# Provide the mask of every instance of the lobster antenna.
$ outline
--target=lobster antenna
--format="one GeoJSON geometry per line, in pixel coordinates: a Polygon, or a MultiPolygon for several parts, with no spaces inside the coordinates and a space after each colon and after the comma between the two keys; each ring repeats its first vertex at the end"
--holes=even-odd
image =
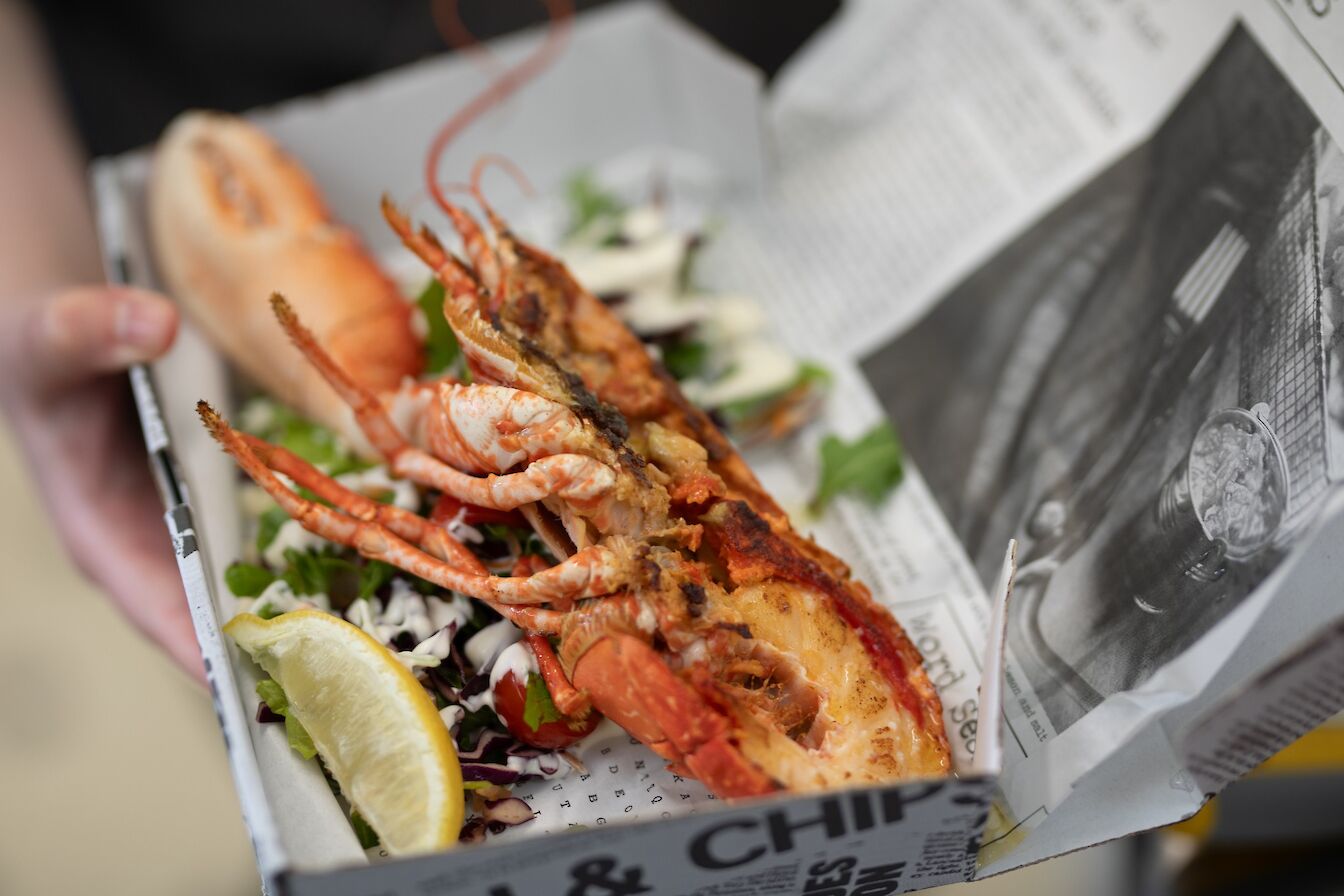
{"type": "Polygon", "coordinates": [[[506,227],[503,221],[484,197],[480,182],[486,170],[492,165],[501,169],[513,179],[526,197],[535,197],[535,191],[520,166],[502,154],[488,154],[479,158],[474,164],[471,176],[470,190],[477,203],[481,207],[497,236],[505,231],[506,227]]]}
{"type": "MultiPolygon", "coordinates": [[[[542,0],[548,12],[550,25],[543,43],[526,58],[500,75],[470,101],[459,109],[438,131],[431,142],[426,158],[424,175],[430,194],[438,205],[446,211],[449,204],[444,189],[438,182],[437,174],[440,162],[450,143],[466,128],[492,107],[504,101],[551,64],[567,44],[573,12],[571,0],[542,0]]],[[[447,0],[450,17],[456,19],[456,0],[447,0]]],[[[470,34],[466,33],[469,46],[478,43],[470,34]]]]}

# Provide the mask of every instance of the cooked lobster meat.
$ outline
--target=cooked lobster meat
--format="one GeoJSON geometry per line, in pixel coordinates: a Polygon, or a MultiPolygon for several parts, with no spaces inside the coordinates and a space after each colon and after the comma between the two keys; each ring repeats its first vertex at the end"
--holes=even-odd
{"type": "MultiPolygon", "coordinates": [[[[495,576],[440,523],[357,494],[285,450],[240,432],[202,401],[200,417],[225,450],[293,519],[318,536],[485,603],[525,631],[558,708],[577,717],[595,708],[718,795],[736,797],[946,775],[950,766],[939,701],[904,630],[837,558],[796,532],[730,443],[685,397],[633,334],[554,258],[518,239],[484,201],[485,226],[456,204],[448,208],[467,255],[463,259],[386,201],[388,223],[445,287],[443,313],[465,356],[471,382],[444,379],[398,384],[360,368],[359,353],[343,357],[309,321],[307,308],[325,303],[349,309],[359,303],[326,277],[312,284],[289,281],[291,298],[272,297],[276,329],[351,411],[361,434],[393,473],[461,505],[522,513],[558,560],[520,564],[511,576],[495,576]]],[[[249,215],[269,221],[266,194],[216,189],[224,219],[240,215],[232,200],[261,205],[249,215]]],[[[376,352],[383,329],[372,328],[362,352],[376,352]]],[[[221,167],[203,166],[197,176],[216,179],[221,167]]],[[[246,267],[245,247],[232,263],[246,267]]]]}

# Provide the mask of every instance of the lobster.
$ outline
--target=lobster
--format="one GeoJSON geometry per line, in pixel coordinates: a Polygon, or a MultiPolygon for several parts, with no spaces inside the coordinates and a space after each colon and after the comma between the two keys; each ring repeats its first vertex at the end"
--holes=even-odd
{"type": "Polygon", "coordinates": [[[560,261],[515,237],[479,193],[480,164],[471,182],[490,232],[460,206],[448,206],[466,257],[459,257],[384,199],[383,213],[404,244],[423,260],[446,289],[443,312],[467,360],[471,383],[448,379],[407,385],[413,419],[393,421],[391,396],[374,392],[330,356],[282,296],[272,296],[272,309],[287,336],[351,409],[358,428],[392,473],[465,503],[501,511],[520,510],[559,562],[523,565],[511,576],[495,576],[441,524],[351,491],[293,454],[233,428],[204,401],[197,407],[204,423],[225,450],[290,516],[316,535],[483,602],[524,630],[558,709],[576,717],[596,708],[682,772],[727,798],[947,775],[950,761],[939,700],[906,633],[838,559],[798,533],[708,417],[695,408],[619,319],[574,280],[560,261]]]}

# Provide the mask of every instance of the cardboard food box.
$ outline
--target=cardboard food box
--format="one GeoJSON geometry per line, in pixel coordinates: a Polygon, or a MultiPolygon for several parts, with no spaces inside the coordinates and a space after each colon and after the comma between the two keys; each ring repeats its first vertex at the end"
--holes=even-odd
{"type": "MultiPolygon", "coordinates": [[[[545,833],[502,837],[477,846],[406,859],[371,858],[362,850],[315,763],[305,763],[289,749],[281,730],[253,722],[257,670],[219,631],[235,610],[221,573],[239,555],[245,527],[236,502],[237,471],[198,424],[194,402],[204,396],[230,413],[231,378],[226,363],[188,326],[170,355],[152,368],[132,370],[132,383],[238,792],[266,890],[271,894],[600,893],[896,893],[971,878],[999,764],[997,728],[982,730],[975,756],[948,779],[727,805],[663,770],[661,760],[622,737],[616,747],[592,747],[584,758],[591,772],[536,786],[564,789],[563,814],[545,833]],[[598,767],[613,748],[624,761],[598,767]]],[[[569,51],[545,76],[459,138],[444,161],[445,170],[464,170],[483,152],[502,152],[524,168],[543,196],[574,172],[598,163],[671,173],[672,188],[715,194],[726,208],[757,193],[765,177],[759,76],[654,5],[633,5],[586,16],[574,26],[569,51]]],[[[288,102],[251,116],[313,171],[337,217],[357,229],[377,252],[396,242],[377,214],[379,195],[414,196],[426,148],[437,125],[483,85],[481,73],[465,58],[425,62],[330,94],[288,102]]],[[[148,150],[96,162],[93,175],[105,259],[113,281],[157,286],[143,214],[148,150]]],[[[987,638],[979,703],[981,718],[998,719],[1002,637],[987,638]]],[[[541,38],[533,32],[494,45],[502,58],[516,59],[541,38]]],[[[993,630],[1000,632],[1012,561],[1006,562],[993,630]]]]}

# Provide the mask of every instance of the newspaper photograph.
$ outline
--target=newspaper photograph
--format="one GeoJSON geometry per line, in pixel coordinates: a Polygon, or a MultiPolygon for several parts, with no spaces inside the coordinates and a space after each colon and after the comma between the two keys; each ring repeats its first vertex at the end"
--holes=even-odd
{"type": "Polygon", "coordinates": [[[1014,648],[1055,732],[1063,731],[1111,694],[1133,687],[1194,642],[1260,583],[1318,511],[1339,470],[1331,462],[1341,436],[1340,348],[1331,320],[1340,314],[1330,259],[1344,234],[1331,230],[1340,196],[1341,152],[1241,28],[1155,138],[1086,187],[955,291],[919,326],[865,360],[863,368],[902,429],[942,507],[977,566],[992,569],[1002,541],[1017,536],[1024,545],[1012,636],[1014,648]],[[956,402],[897,387],[918,372],[952,384],[956,402]]]}
{"type": "MultiPolygon", "coordinates": [[[[1147,139],[1036,223],[955,288],[917,325],[866,356],[861,365],[983,582],[993,571],[1001,544],[1013,537],[1022,545],[1010,624],[1010,692],[1027,697],[1008,704],[1010,759],[1049,761],[1041,746],[1086,718],[1107,699],[1137,690],[1226,619],[1284,562],[1338,490],[1344,417],[1341,399],[1342,172],[1340,147],[1245,27],[1238,25],[1161,126],[1147,139]],[[939,391],[902,388],[914,381],[941,383],[939,391]]],[[[1050,779],[1049,769],[1009,769],[1007,790],[1017,820],[1054,801],[1029,784],[1013,789],[1014,772],[1029,782],[1050,779]]],[[[1090,738],[1095,755],[1074,763],[1101,762],[1120,739],[1090,738]]],[[[1222,662],[1235,663],[1231,639],[1221,649],[1222,662]]]]}

